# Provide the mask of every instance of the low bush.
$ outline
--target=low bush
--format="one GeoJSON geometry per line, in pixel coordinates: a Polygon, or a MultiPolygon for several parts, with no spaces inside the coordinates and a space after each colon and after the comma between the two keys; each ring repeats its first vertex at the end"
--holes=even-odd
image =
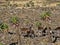
{"type": "Polygon", "coordinates": [[[0,26],[0,30],[3,30],[8,29],[8,25],[4,23],[1,23],[0,26]]]}
{"type": "Polygon", "coordinates": [[[14,24],[17,24],[19,22],[18,17],[14,16],[10,18],[10,22],[14,24]]]}
{"type": "Polygon", "coordinates": [[[40,15],[41,19],[45,20],[45,19],[50,17],[50,15],[51,17],[50,12],[44,12],[40,15]]]}

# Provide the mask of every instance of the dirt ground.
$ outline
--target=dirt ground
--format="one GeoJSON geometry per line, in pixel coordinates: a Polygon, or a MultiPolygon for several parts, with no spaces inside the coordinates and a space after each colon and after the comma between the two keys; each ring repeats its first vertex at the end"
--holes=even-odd
{"type": "Polygon", "coordinates": [[[7,24],[8,25],[8,29],[6,30],[4,30],[0,31],[0,43],[2,43],[2,45],[60,45],[60,7],[58,4],[57,6],[51,7],[38,7],[40,6],[29,8],[21,8],[21,9],[16,7],[10,6],[6,6],[4,7],[0,6],[0,22],[3,22],[7,24]],[[45,11],[50,11],[51,13],[50,19],[44,20],[42,20],[40,16],[42,12],[44,12],[45,11]],[[10,18],[16,16],[20,19],[19,20],[18,26],[12,25],[10,21],[10,18]],[[41,25],[42,29],[39,28],[38,30],[38,28],[35,23],[36,23],[37,20],[39,22],[43,24],[41,25]],[[41,32],[43,31],[48,31],[46,32],[41,32]],[[27,32],[30,31],[32,32],[27,32]],[[25,35],[26,34],[28,35],[25,35]]]}

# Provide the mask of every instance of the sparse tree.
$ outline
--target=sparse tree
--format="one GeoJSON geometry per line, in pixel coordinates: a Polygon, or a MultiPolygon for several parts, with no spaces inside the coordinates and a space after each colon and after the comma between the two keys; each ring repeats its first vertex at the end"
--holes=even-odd
{"type": "Polygon", "coordinates": [[[1,23],[0,26],[0,30],[3,30],[8,29],[8,25],[5,23],[1,23]]]}
{"type": "Polygon", "coordinates": [[[45,20],[46,19],[50,19],[51,14],[49,13],[51,12],[44,12],[40,15],[41,19],[45,20]]]}
{"type": "Polygon", "coordinates": [[[19,18],[16,16],[14,16],[10,18],[10,21],[13,25],[18,26],[19,24],[19,18]]]}

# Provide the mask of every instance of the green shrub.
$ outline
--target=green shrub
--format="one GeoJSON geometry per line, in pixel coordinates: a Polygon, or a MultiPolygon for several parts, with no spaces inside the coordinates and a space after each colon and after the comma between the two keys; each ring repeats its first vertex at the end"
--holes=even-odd
{"type": "Polygon", "coordinates": [[[50,13],[51,12],[44,12],[40,15],[41,19],[46,19],[47,16],[51,17],[49,16],[51,16],[50,13]]]}
{"type": "Polygon", "coordinates": [[[36,20],[35,24],[37,27],[41,26],[41,22],[37,21],[36,20]]]}
{"type": "Polygon", "coordinates": [[[18,23],[19,19],[18,21],[18,17],[15,16],[10,18],[11,23],[15,24],[18,23]]]}
{"type": "Polygon", "coordinates": [[[0,45],[3,45],[1,42],[0,45]]]}
{"type": "Polygon", "coordinates": [[[8,25],[4,23],[1,23],[0,26],[0,30],[3,30],[8,29],[8,25]]]}

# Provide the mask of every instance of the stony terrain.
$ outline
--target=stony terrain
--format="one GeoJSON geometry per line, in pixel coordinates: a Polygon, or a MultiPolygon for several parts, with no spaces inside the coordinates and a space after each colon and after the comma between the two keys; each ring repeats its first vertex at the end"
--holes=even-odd
{"type": "Polygon", "coordinates": [[[47,1],[44,2],[44,0],[40,1],[42,0],[36,1],[38,0],[28,1],[30,0],[25,0],[11,1],[7,0],[7,1],[2,0],[1,2],[0,0],[1,5],[0,3],[0,45],[60,45],[60,4],[59,0],[47,1]]]}

